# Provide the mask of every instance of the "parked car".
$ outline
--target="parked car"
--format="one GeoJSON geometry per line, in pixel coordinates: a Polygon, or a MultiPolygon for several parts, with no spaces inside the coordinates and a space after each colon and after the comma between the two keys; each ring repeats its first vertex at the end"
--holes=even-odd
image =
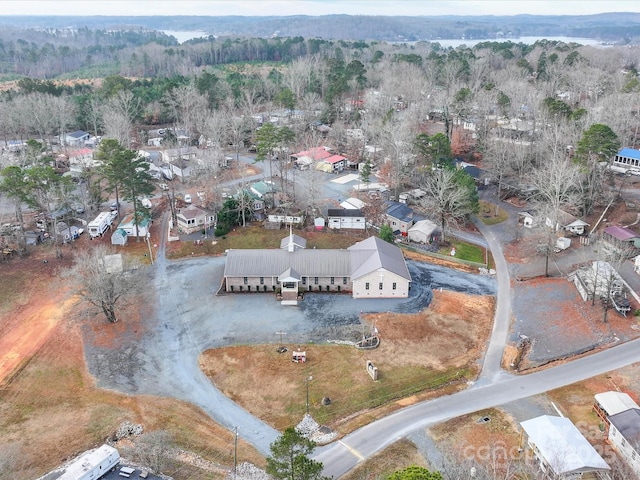
{"type": "Polygon", "coordinates": [[[119,202],[113,202],[110,207],[111,211],[118,211],[120,206],[119,202]]]}

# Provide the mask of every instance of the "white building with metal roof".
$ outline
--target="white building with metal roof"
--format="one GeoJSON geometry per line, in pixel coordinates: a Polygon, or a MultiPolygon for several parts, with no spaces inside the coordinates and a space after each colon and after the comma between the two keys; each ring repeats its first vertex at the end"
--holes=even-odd
{"type": "Polygon", "coordinates": [[[304,239],[296,235],[291,234],[281,242],[281,249],[241,249],[228,251],[224,273],[224,289],[228,292],[282,292],[283,300],[286,293],[295,294],[294,299],[304,292],[351,292],[354,298],[406,298],[409,293],[411,278],[402,252],[399,248],[376,237],[370,237],[346,249],[306,249],[304,239]]]}
{"type": "Polygon", "coordinates": [[[555,416],[544,415],[520,423],[528,438],[528,444],[539,461],[541,470],[549,473],[556,478],[572,478],[588,472],[605,472],[611,469],[573,423],[568,418],[555,416]]]}

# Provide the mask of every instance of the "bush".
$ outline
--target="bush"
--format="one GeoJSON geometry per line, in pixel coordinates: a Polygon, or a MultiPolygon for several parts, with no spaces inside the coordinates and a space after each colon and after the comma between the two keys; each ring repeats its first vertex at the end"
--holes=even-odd
{"type": "Polygon", "coordinates": [[[227,225],[223,224],[218,224],[215,229],[214,234],[217,237],[223,237],[227,234],[229,233],[230,229],[227,225]]]}

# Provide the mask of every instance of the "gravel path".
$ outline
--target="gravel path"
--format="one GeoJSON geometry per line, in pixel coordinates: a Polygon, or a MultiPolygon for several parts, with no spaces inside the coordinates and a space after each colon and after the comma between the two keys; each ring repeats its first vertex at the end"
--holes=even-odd
{"type": "Polygon", "coordinates": [[[308,294],[298,307],[283,307],[269,294],[244,294],[216,295],[223,276],[225,257],[199,258],[168,262],[160,250],[155,269],[151,270],[149,284],[154,286],[156,315],[147,319],[142,338],[123,338],[116,348],[105,348],[91,343],[91,336],[85,335],[85,354],[90,371],[97,379],[99,386],[131,394],[148,394],[171,397],[190,402],[204,409],[214,420],[230,429],[237,427],[240,436],[251,443],[263,454],[268,454],[270,443],[279,435],[276,431],[244,410],[221,394],[201,371],[198,364],[198,356],[206,349],[237,344],[277,343],[280,338],[274,332],[287,331],[286,343],[322,342],[331,339],[342,339],[356,325],[360,325],[360,314],[364,312],[394,311],[412,313],[426,308],[432,299],[432,287],[495,296],[495,279],[456,271],[438,266],[409,261],[408,266],[414,280],[409,299],[353,299],[347,295],[331,294],[308,294]]]}

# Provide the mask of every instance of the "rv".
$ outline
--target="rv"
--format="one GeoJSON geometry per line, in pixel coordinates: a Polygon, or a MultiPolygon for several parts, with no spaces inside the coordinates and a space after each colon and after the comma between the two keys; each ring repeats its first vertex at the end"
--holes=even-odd
{"type": "Polygon", "coordinates": [[[53,478],[60,480],[96,480],[103,477],[108,473],[116,468],[120,461],[120,456],[118,450],[106,444],[95,449],[87,451],[67,465],[37,479],[42,480],[53,478]]]}
{"type": "Polygon", "coordinates": [[[103,235],[110,227],[112,223],[113,218],[110,212],[101,212],[95,219],[88,224],[88,230],[90,239],[103,235]]]}

